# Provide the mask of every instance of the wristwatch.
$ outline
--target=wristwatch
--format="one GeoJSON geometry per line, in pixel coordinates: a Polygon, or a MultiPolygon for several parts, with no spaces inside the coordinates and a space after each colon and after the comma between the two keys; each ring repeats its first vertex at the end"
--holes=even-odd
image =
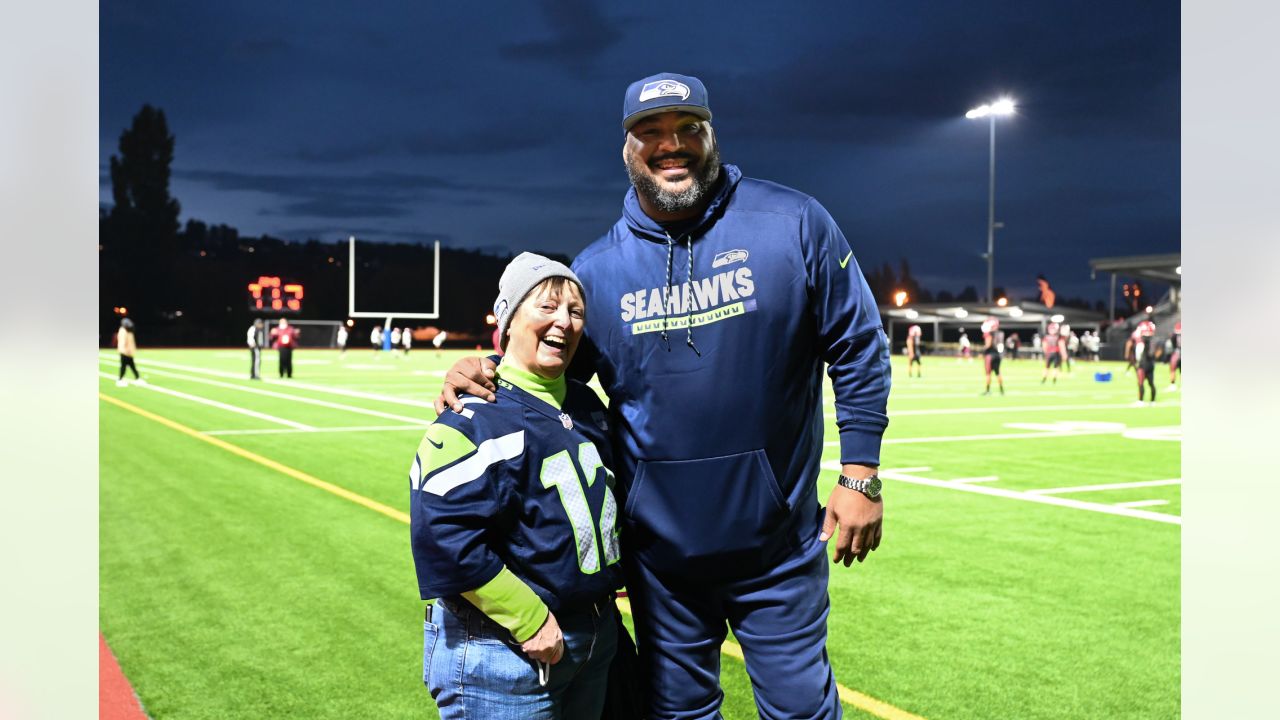
{"type": "Polygon", "coordinates": [[[840,486],[862,493],[867,497],[874,500],[880,496],[882,485],[880,478],[875,474],[862,479],[854,479],[841,474],[838,482],[840,486]]]}

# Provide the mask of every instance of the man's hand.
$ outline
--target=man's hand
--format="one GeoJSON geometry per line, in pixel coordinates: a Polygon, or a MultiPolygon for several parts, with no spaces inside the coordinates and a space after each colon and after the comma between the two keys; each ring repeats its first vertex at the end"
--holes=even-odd
{"type": "MultiPolygon", "coordinates": [[[[878,548],[882,534],[883,496],[873,500],[859,492],[837,485],[830,495],[819,541],[826,542],[834,535],[838,524],[839,532],[833,557],[833,563],[843,562],[847,568],[856,560],[863,563],[868,553],[878,548]]],[[[857,465],[845,465],[843,471],[845,475],[857,479],[870,476],[876,468],[857,465]]]]}
{"type": "Polygon", "coordinates": [[[487,358],[467,357],[457,361],[446,374],[445,380],[440,394],[435,401],[435,409],[437,416],[444,413],[446,406],[460,413],[463,407],[458,398],[458,394],[466,393],[492,402],[496,400],[496,387],[491,380],[495,375],[496,364],[487,358]]]}
{"type": "Polygon", "coordinates": [[[562,659],[564,652],[563,635],[554,614],[549,611],[547,617],[542,626],[534,636],[522,643],[522,649],[531,659],[548,664],[556,664],[562,659]]]}

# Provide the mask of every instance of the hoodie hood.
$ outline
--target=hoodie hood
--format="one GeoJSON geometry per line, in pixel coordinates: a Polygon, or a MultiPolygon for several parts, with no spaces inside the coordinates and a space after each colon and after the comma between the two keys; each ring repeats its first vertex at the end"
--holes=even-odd
{"type": "MultiPolygon", "coordinates": [[[[742,178],[742,173],[736,165],[722,164],[720,177],[713,195],[702,216],[684,229],[680,234],[696,237],[704,233],[723,212],[728,202],[742,178]]],[[[624,199],[623,210],[623,217],[628,227],[636,236],[664,244],[669,241],[665,230],[660,223],[647,215],[640,205],[634,185],[628,191],[624,199]]]]}

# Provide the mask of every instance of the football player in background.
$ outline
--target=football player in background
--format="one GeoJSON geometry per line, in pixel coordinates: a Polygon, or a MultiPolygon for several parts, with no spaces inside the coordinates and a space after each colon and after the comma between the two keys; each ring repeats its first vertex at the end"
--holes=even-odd
{"type": "Polygon", "coordinates": [[[1042,341],[1042,347],[1044,358],[1044,367],[1041,384],[1045,384],[1051,372],[1054,385],[1059,376],[1065,350],[1060,333],[1060,325],[1056,322],[1050,322],[1046,329],[1046,333],[1042,341]]]}
{"type": "Polygon", "coordinates": [[[1170,347],[1169,364],[1170,374],[1170,384],[1167,389],[1168,392],[1178,391],[1177,378],[1180,367],[1181,351],[1181,323],[1180,320],[1175,323],[1173,335],[1169,339],[1170,347]]]}
{"type": "Polygon", "coordinates": [[[1155,364],[1159,354],[1154,342],[1156,327],[1152,320],[1143,320],[1136,329],[1133,336],[1134,342],[1134,357],[1137,370],[1138,392],[1138,405],[1155,403],[1156,398],[1156,390],[1154,376],[1155,364]],[[1150,400],[1144,403],[1144,390],[1148,385],[1150,389],[1150,400]]]}
{"type": "Polygon", "coordinates": [[[988,317],[981,326],[984,340],[982,351],[984,361],[985,387],[983,395],[990,395],[992,374],[996,378],[1000,394],[1004,395],[1003,382],[1001,372],[1001,354],[1003,347],[1003,332],[999,330],[999,320],[993,317],[988,317]]]}
{"type": "Polygon", "coordinates": [[[908,330],[906,345],[906,353],[909,359],[908,372],[909,377],[912,376],[911,370],[914,367],[916,371],[915,377],[922,377],[922,367],[921,363],[922,347],[922,330],[919,325],[911,325],[908,330]]]}

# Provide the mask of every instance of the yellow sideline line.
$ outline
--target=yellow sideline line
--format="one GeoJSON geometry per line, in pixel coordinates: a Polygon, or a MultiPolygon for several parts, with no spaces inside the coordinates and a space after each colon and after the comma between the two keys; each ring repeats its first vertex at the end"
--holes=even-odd
{"type": "MultiPolygon", "coordinates": [[[[284,474],[295,479],[375,511],[406,524],[410,522],[409,515],[378,502],[220,439],[209,435],[100,392],[100,399],[187,435],[284,474]]],[[[837,683],[838,696],[842,702],[887,720],[924,720],[924,718],[902,710],[877,699],[837,683]]],[[[743,649],[734,642],[726,640],[722,645],[721,652],[744,662],[743,649]]],[[[617,602],[619,609],[628,615],[632,614],[629,602],[626,598],[619,598],[617,602]]]]}
{"type": "Polygon", "coordinates": [[[410,515],[363,496],[232,444],[217,437],[211,436],[176,422],[100,392],[99,398],[129,411],[254,462],[284,474],[295,479],[375,511],[406,524],[410,522],[410,515]]]}

